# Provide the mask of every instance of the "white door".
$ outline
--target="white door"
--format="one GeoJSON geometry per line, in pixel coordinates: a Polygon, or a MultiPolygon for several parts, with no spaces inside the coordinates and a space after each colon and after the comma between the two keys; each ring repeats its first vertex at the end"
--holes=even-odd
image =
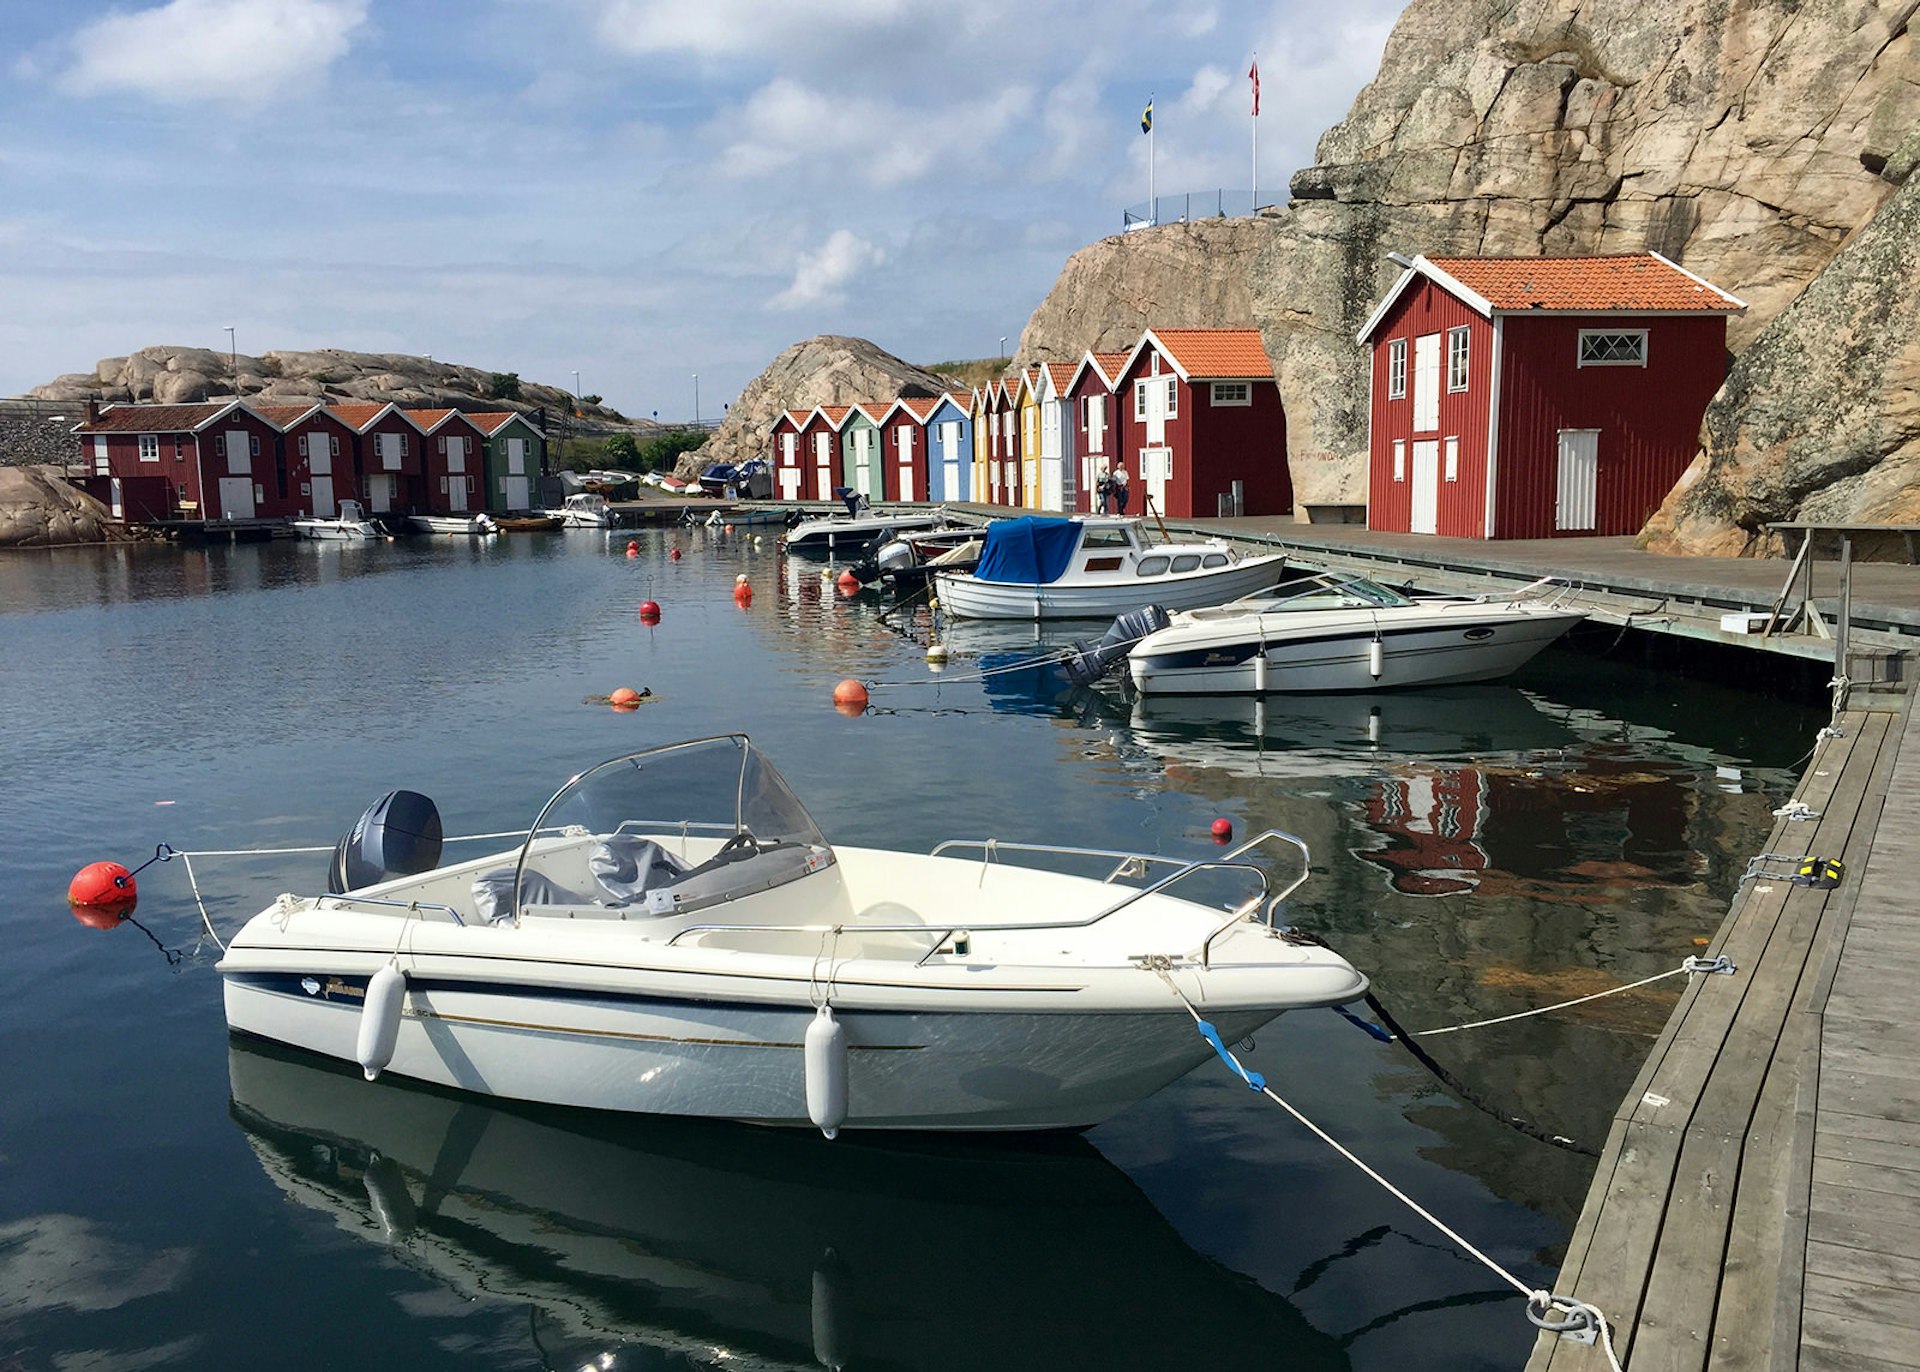
{"type": "Polygon", "coordinates": [[[796,501],[800,499],[801,471],[797,466],[783,466],[779,471],[781,498],[788,501],[796,501]]]}
{"type": "Polygon", "coordinates": [[[1556,493],[1555,529],[1569,531],[1592,531],[1596,526],[1597,492],[1597,430],[1563,430],[1558,435],[1558,467],[1556,493]]]}
{"type": "Polygon", "coordinates": [[[1415,440],[1412,446],[1410,532],[1418,534],[1437,534],[1437,505],[1439,486],[1439,446],[1437,440],[1415,440]]]}
{"type": "MultiPolygon", "coordinates": [[[[505,443],[507,467],[507,475],[511,477],[526,477],[526,440],[518,438],[508,438],[505,443]]],[[[527,508],[521,505],[515,505],[510,508],[527,508]]]]}
{"type": "Polygon", "coordinates": [[[110,512],[115,519],[125,519],[125,513],[123,487],[121,478],[111,478],[110,489],[110,512]]]}
{"type": "MultiPolygon", "coordinates": [[[[244,475],[251,473],[251,438],[246,430],[230,430],[225,433],[224,442],[228,473],[232,475],[244,475]]],[[[223,509],[225,504],[223,496],[223,509]]]]}
{"type": "MultiPolygon", "coordinates": [[[[250,478],[243,476],[228,476],[219,478],[218,485],[221,517],[227,519],[250,519],[255,516],[254,485],[250,478]]],[[[229,433],[228,440],[230,453],[233,439],[229,433]]],[[[246,434],[242,433],[241,438],[244,443],[246,434]]]]}
{"type": "MultiPolygon", "coordinates": [[[[461,513],[468,511],[468,500],[467,479],[464,475],[456,473],[447,477],[448,487],[449,508],[451,512],[461,513]]],[[[450,452],[454,440],[450,440],[450,452]]]]}
{"type": "Polygon", "coordinates": [[[797,433],[788,432],[781,435],[782,465],[791,467],[797,465],[796,450],[797,433]]]}
{"type": "Polygon", "coordinates": [[[959,423],[955,421],[944,421],[940,428],[944,498],[951,501],[964,500],[965,496],[960,489],[959,448],[959,423]]]}
{"type": "Polygon", "coordinates": [[[854,485],[855,489],[872,497],[877,494],[873,486],[872,461],[872,441],[874,430],[861,428],[854,431],[853,440],[855,460],[854,485]]]}
{"type": "Polygon", "coordinates": [[[1440,334],[1419,335],[1415,341],[1415,356],[1413,406],[1413,428],[1415,432],[1432,432],[1438,428],[1438,417],[1440,368],[1440,334]]]}
{"type": "Polygon", "coordinates": [[[1168,399],[1172,384],[1172,378],[1146,378],[1145,417],[1147,445],[1158,449],[1165,441],[1166,422],[1168,415],[1168,399]]]}
{"type": "Polygon", "coordinates": [[[507,508],[513,510],[531,509],[530,492],[530,478],[524,475],[516,476],[509,475],[503,478],[503,484],[507,508]]]}
{"type": "Polygon", "coordinates": [[[394,487],[394,477],[381,473],[368,474],[366,480],[369,511],[373,513],[388,513],[391,509],[391,500],[394,487]]]}
{"type": "Polygon", "coordinates": [[[899,479],[898,483],[899,499],[911,501],[919,498],[915,490],[912,460],[912,428],[903,424],[895,430],[899,479]]]}
{"type": "Polygon", "coordinates": [[[376,436],[378,450],[384,469],[388,471],[399,471],[402,464],[402,435],[395,433],[383,433],[376,436]]]}
{"type": "Polygon", "coordinates": [[[827,433],[815,434],[815,458],[817,482],[816,499],[823,500],[833,499],[832,492],[835,485],[832,469],[832,436],[827,433]]]}
{"type": "Polygon", "coordinates": [[[329,434],[314,432],[305,436],[310,474],[315,477],[331,477],[331,440],[329,434]]]}
{"type": "MultiPolygon", "coordinates": [[[[1166,487],[1171,477],[1171,450],[1164,447],[1144,449],[1140,454],[1138,479],[1145,485],[1145,494],[1152,501],[1154,510],[1164,513],[1166,508],[1166,487]]],[[[1144,503],[1138,512],[1145,513],[1144,503]]]]}
{"type": "Polygon", "coordinates": [[[331,476],[314,476],[311,481],[312,516],[319,518],[329,518],[334,516],[336,510],[333,481],[331,476]]]}
{"type": "Polygon", "coordinates": [[[447,456],[448,470],[450,474],[465,474],[466,440],[461,436],[447,436],[447,456]]]}
{"type": "Polygon", "coordinates": [[[94,436],[93,447],[95,474],[102,476],[109,475],[111,471],[108,439],[104,434],[94,436]]]}

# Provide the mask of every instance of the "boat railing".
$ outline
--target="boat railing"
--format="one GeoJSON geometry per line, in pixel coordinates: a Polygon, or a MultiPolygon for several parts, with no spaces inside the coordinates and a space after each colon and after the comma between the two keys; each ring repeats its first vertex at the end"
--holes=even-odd
{"type": "Polygon", "coordinates": [[[316,899],[316,909],[322,901],[333,903],[331,908],[341,908],[349,906],[370,905],[400,909],[413,913],[424,911],[439,911],[445,913],[456,926],[465,927],[466,922],[454,907],[442,903],[416,900],[403,900],[359,895],[352,893],[331,893],[316,899]]]}
{"type": "Polygon", "coordinates": [[[1120,860],[1103,885],[1123,876],[1141,875],[1152,865],[1176,865],[1177,871],[1130,892],[1120,900],[1082,919],[988,924],[860,923],[850,926],[844,922],[783,925],[760,923],[702,923],[682,928],[666,941],[669,948],[687,936],[711,933],[811,933],[824,935],[851,930],[858,933],[913,933],[933,936],[933,943],[915,964],[922,965],[958,934],[1087,929],[1147,897],[1165,892],[1172,885],[1199,872],[1231,870],[1250,872],[1260,884],[1259,893],[1231,909],[1226,918],[1201,942],[1201,966],[1210,966],[1210,948],[1218,937],[1265,906],[1267,927],[1274,928],[1280,906],[1305,882],[1311,867],[1310,849],[1303,839],[1285,831],[1268,828],[1221,857],[1184,861],[1162,855],[985,840],[947,840],[931,850],[934,856],[953,848],[981,848],[988,866],[1001,851],[1070,856],[1113,858],[1120,860]],[[1276,894],[1264,867],[1237,860],[1271,839],[1293,846],[1302,857],[1300,873],[1276,894]]]}

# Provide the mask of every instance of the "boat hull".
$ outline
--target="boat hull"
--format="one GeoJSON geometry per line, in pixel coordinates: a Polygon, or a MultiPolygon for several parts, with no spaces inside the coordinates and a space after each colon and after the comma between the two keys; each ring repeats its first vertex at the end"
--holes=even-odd
{"type": "Polygon", "coordinates": [[[438,535],[469,536],[484,536],[496,533],[500,530],[490,517],[481,514],[468,517],[464,516],[414,515],[408,517],[408,524],[415,532],[438,535]]]}
{"type": "Polygon", "coordinates": [[[1142,641],[1128,659],[1128,671],[1141,694],[1262,694],[1344,692],[1493,681],[1511,674],[1567,632],[1584,614],[1535,606],[1472,607],[1462,605],[1434,611],[1414,622],[1396,621],[1392,612],[1357,616],[1345,623],[1281,629],[1270,621],[1263,631],[1257,615],[1244,616],[1246,623],[1173,627],[1142,641]],[[1381,645],[1379,674],[1375,675],[1372,646],[1376,635],[1381,645]]]}
{"type": "Polygon", "coordinates": [[[370,522],[342,523],[338,521],[294,521],[294,528],[300,538],[318,541],[341,541],[372,540],[381,537],[378,531],[370,522]]]}
{"type": "Polygon", "coordinates": [[[806,520],[794,525],[785,540],[785,547],[790,552],[852,557],[863,555],[884,539],[901,532],[934,528],[942,521],[936,514],[865,514],[856,518],[832,517],[806,520]]]}
{"type": "MultiPolygon", "coordinates": [[[[808,1126],[803,1044],[815,1011],[805,1000],[781,1005],[446,980],[411,983],[389,1072],[403,1077],[505,1098],[601,1110],[718,1118],[786,1126],[808,1126]]],[[[1094,1125],[1171,1083],[1212,1054],[1181,1003],[1169,995],[1164,1009],[1085,1013],[1043,1013],[837,1009],[849,1043],[847,1128],[990,1131],[1078,1129],[1094,1125]]],[[[294,973],[227,973],[224,999],[229,1027],[349,1062],[355,1061],[366,980],[386,956],[369,952],[366,973],[316,977],[294,973]]],[[[1280,1010],[1261,1008],[1215,1012],[1211,1019],[1227,1042],[1243,1037],[1278,1017],[1280,1010]]]]}
{"type": "Polygon", "coordinates": [[[1277,582],[1284,573],[1284,559],[1277,555],[1245,559],[1222,567],[1159,577],[1124,576],[1107,581],[1047,584],[986,582],[970,574],[944,573],[936,576],[939,599],[946,612],[957,617],[988,619],[1109,618],[1151,604],[1173,611],[1216,605],[1259,591],[1277,582]]]}

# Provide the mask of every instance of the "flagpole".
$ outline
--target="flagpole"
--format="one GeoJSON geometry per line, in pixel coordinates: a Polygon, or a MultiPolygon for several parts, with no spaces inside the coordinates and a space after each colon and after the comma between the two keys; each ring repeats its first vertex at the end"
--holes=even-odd
{"type": "MultiPolygon", "coordinates": [[[[1258,119],[1257,77],[1256,79],[1256,91],[1251,119],[1252,129],[1252,202],[1249,212],[1258,214],[1258,144],[1257,139],[1258,119]]],[[[1257,72],[1257,51],[1253,56],[1252,70],[1257,72]]]]}
{"type": "MultiPolygon", "coordinates": [[[[1149,123],[1147,132],[1149,141],[1149,209],[1148,224],[1157,226],[1157,203],[1154,186],[1154,137],[1151,117],[1149,123]]],[[[1151,93],[1147,109],[1151,112],[1155,98],[1151,93]]]]}

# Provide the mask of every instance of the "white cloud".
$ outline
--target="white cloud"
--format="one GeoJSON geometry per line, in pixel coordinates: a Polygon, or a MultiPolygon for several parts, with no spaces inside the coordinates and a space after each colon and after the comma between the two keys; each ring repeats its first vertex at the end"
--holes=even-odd
{"type": "Polygon", "coordinates": [[[961,103],[937,110],[912,109],[882,100],[820,91],[792,79],[780,78],[758,89],[738,112],[720,120],[726,142],[719,162],[724,173],[735,178],[763,177],[799,163],[831,168],[836,181],[856,180],[875,187],[896,186],[925,176],[939,161],[992,140],[1032,107],[1032,94],[1026,87],[1005,88],[983,103],[961,103]]]}
{"type": "Polygon", "coordinates": [[[602,37],[614,47],[635,54],[674,52],[714,57],[727,57],[781,50],[796,44],[819,47],[851,33],[886,27],[910,17],[906,0],[755,0],[606,0],[596,26],[602,37]]]}
{"type": "Polygon", "coordinates": [[[881,249],[846,228],[834,230],[817,251],[803,257],[788,288],[769,302],[771,309],[786,310],[836,302],[842,298],[841,288],[861,272],[879,265],[886,256],[881,249]]]}
{"type": "Polygon", "coordinates": [[[66,90],[83,94],[122,89],[172,103],[212,99],[256,106],[298,89],[299,78],[316,75],[347,52],[354,34],[366,20],[369,0],[172,0],[158,7],[128,12],[114,11],[77,31],[71,39],[74,61],[60,79],[66,90]]]}

